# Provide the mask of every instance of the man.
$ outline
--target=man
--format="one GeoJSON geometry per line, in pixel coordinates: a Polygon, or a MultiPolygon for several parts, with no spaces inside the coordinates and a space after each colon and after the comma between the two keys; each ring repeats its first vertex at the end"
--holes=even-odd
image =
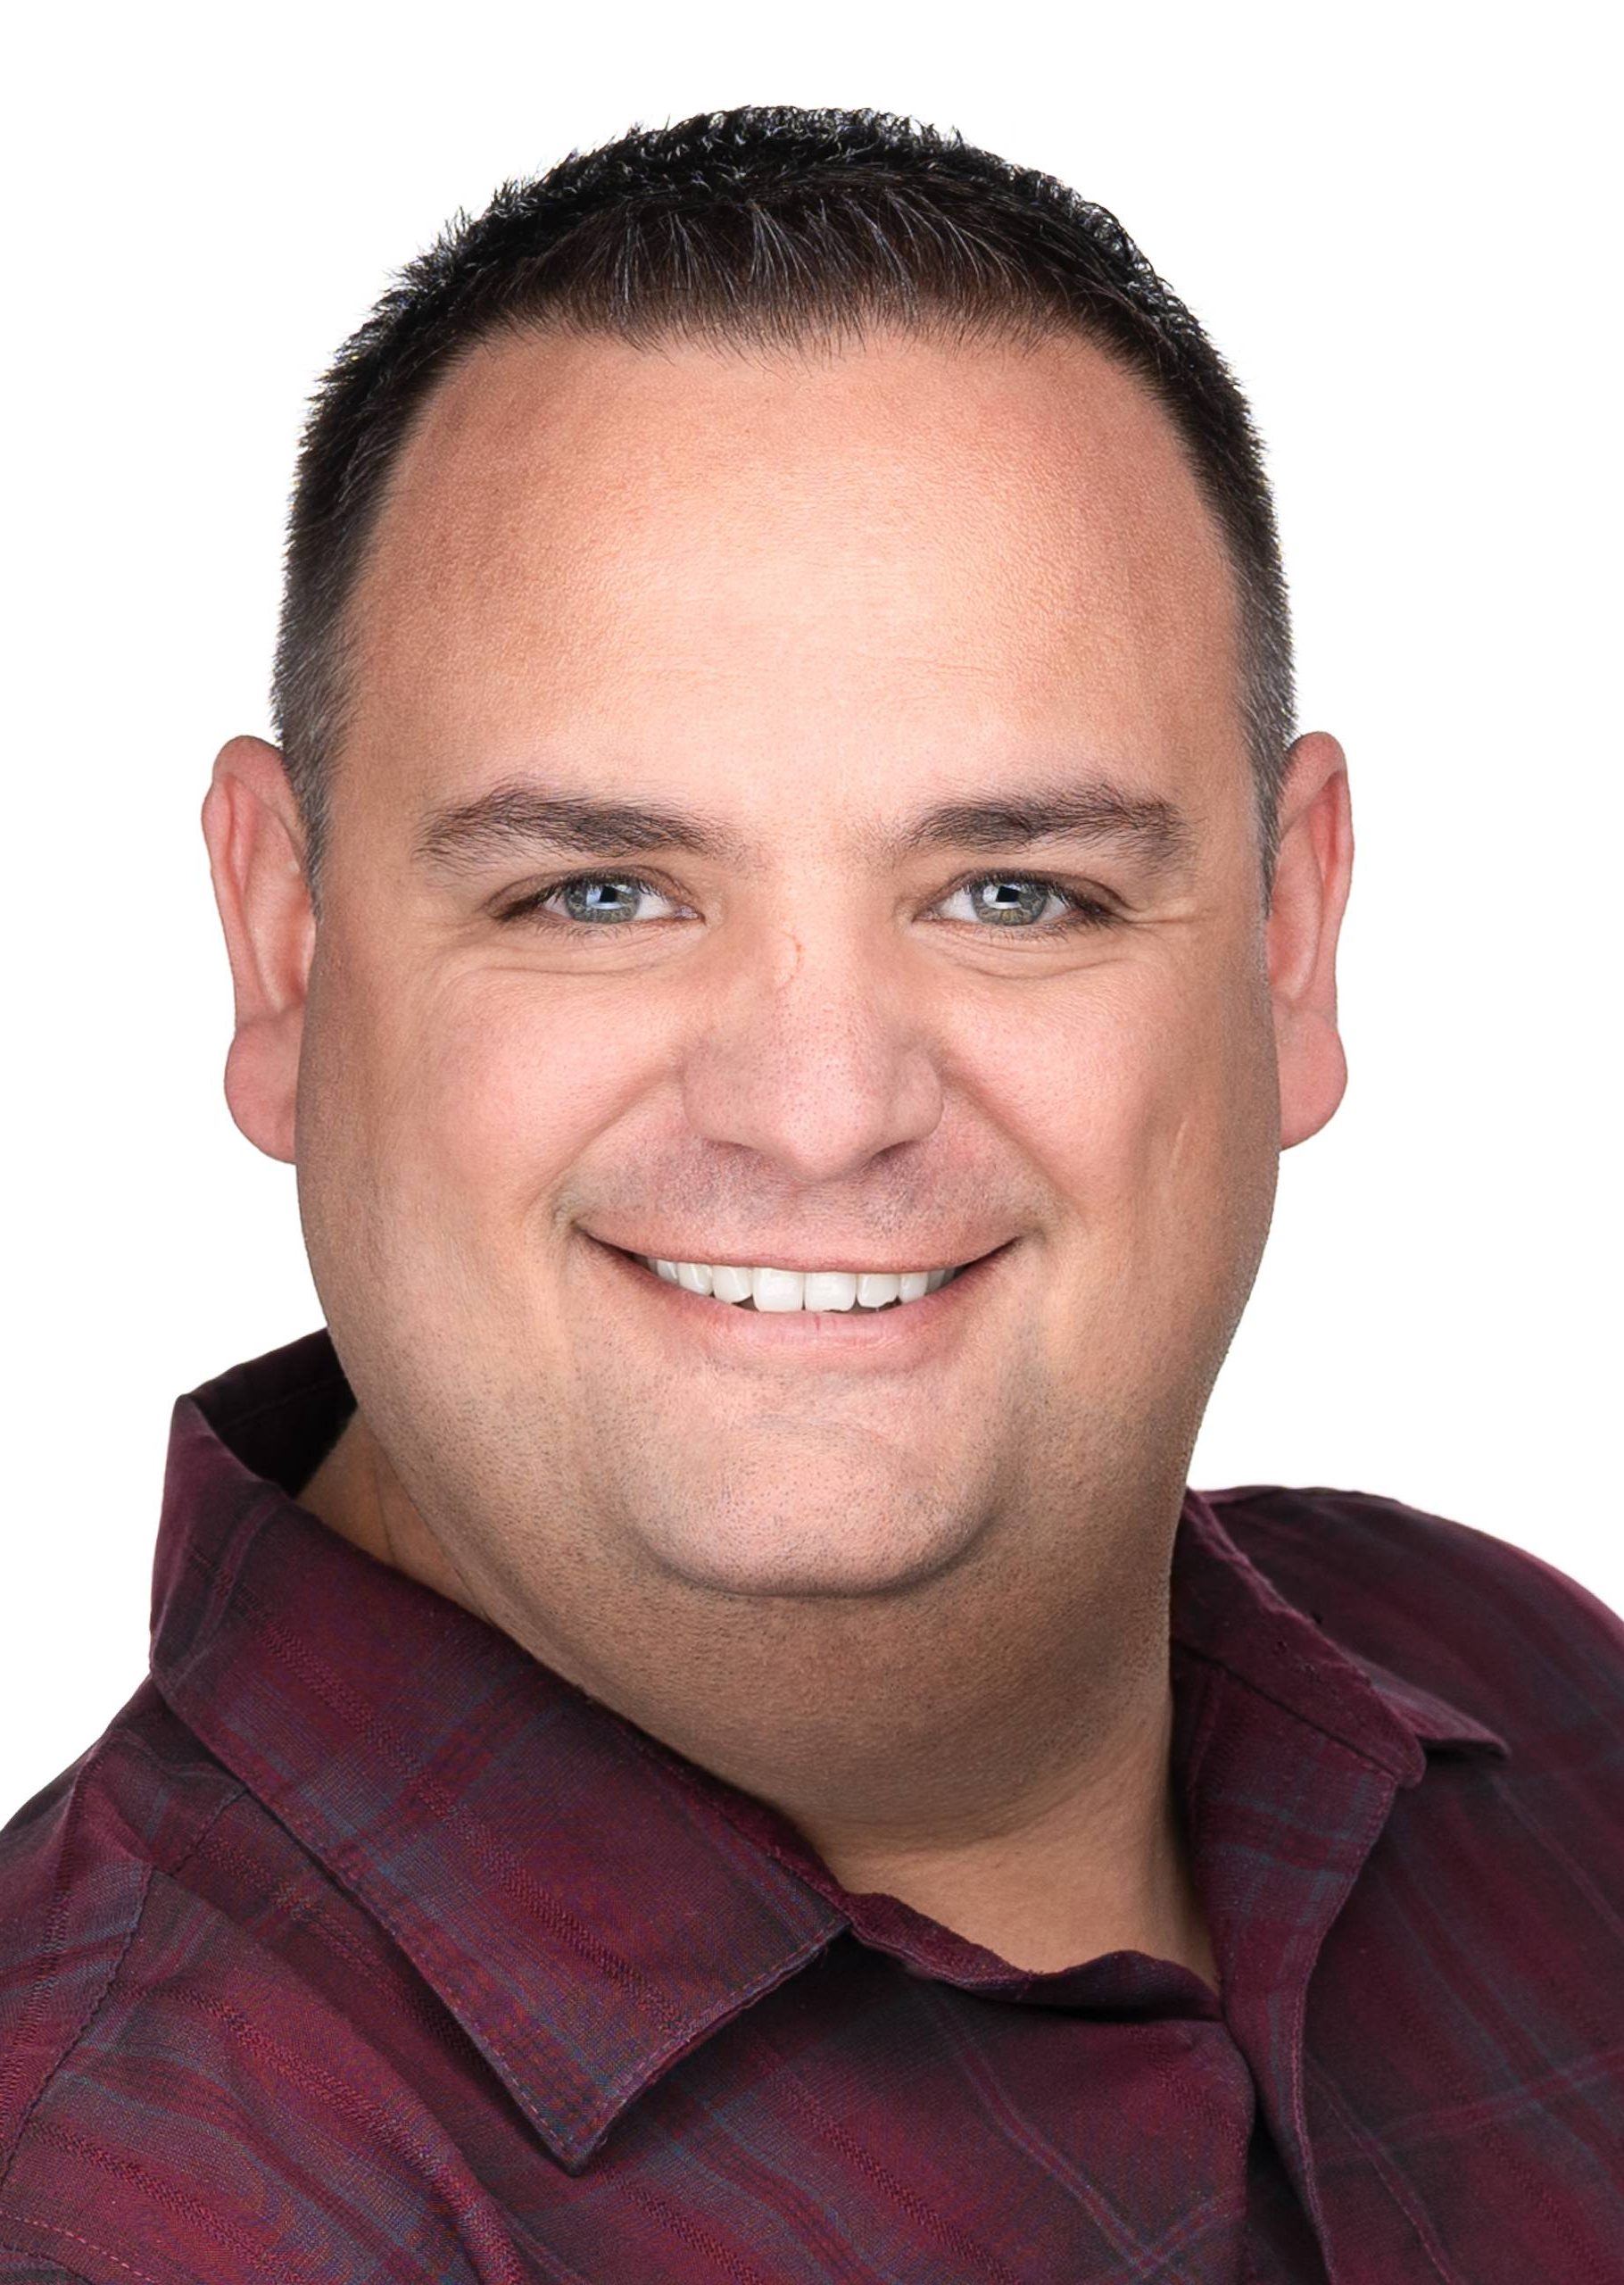
{"type": "Polygon", "coordinates": [[[1048,180],[894,119],[769,109],[639,134],[501,195],[402,276],[324,382],[300,461],[276,691],[283,750],[238,738],[219,758],[203,818],[236,993],[227,1094],[249,1139],[294,1163],[326,1328],[178,1403],[158,1555],[153,1675],[95,1750],[16,1819],[5,1842],[0,2275],[38,2280],[679,2280],[1597,2281],[1624,2277],[1624,2017],[1617,1622],[1541,1563],[1469,1530],[1357,1492],[1187,1490],[1196,1429],[1260,1259],[1280,1150],[1314,1134],[1341,1095],[1333,960],[1352,858],[1344,758],[1327,735],[1293,735],[1285,598],[1256,441],[1223,364],[1111,218],[1048,180]]]}

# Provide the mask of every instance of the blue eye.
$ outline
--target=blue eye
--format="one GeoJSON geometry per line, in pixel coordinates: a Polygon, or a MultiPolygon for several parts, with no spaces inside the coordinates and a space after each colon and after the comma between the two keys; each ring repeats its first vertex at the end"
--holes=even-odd
{"type": "Polygon", "coordinates": [[[1047,916],[1050,901],[1058,902],[1048,884],[1015,878],[1004,879],[990,878],[969,885],[965,891],[974,918],[1000,926],[1028,926],[1040,923],[1047,916]]]}
{"type": "MultiPolygon", "coordinates": [[[[1046,936],[1069,930],[1112,926],[1122,917],[1100,900],[1044,877],[992,874],[963,883],[939,902],[937,916],[960,924],[1046,936]]],[[[694,918],[693,913],[637,876],[577,874],[548,884],[523,896],[499,917],[508,922],[526,920],[592,932],[673,918],[694,918]]]]}
{"type": "Polygon", "coordinates": [[[636,877],[587,873],[556,881],[522,898],[501,916],[506,921],[534,918],[596,930],[673,916],[682,910],[648,883],[636,877]]]}
{"type": "Polygon", "coordinates": [[[1068,926],[1105,925],[1118,918],[1106,905],[1040,877],[990,875],[960,885],[939,907],[943,918],[1015,930],[1040,931],[1068,926]]]}
{"type": "Polygon", "coordinates": [[[555,893],[560,899],[564,916],[575,922],[616,924],[636,919],[638,900],[647,893],[644,885],[633,879],[584,877],[561,884],[555,893]]]}

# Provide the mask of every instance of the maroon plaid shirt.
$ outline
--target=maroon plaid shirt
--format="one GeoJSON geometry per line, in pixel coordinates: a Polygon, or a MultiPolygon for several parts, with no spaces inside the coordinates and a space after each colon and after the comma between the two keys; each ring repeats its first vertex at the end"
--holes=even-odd
{"type": "Polygon", "coordinates": [[[1624,1790],[1620,1782],[1624,1632],[1576,1585],[1489,1537],[1363,1494],[1257,1489],[1188,1498],[1175,1557],[1176,1763],[1224,1993],[1166,1962],[1123,1951],[1056,1973],[1023,1973],[888,1897],[848,1894],[777,1816],[654,1743],[465,1612],[355,1551],[291,1500],[352,1401],[324,1333],[226,1375],[177,1406],[158,1561],[153,1675],[95,1748],[14,1819],[0,1846],[0,2278],[118,2285],[518,2285],[518,2281],[891,2281],[1120,2280],[1141,2285],[1614,2285],[1624,2277],[1624,1790]]]}

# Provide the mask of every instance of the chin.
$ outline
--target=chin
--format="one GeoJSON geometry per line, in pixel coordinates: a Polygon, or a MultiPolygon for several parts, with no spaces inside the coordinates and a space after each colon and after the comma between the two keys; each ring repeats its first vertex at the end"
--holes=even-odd
{"type": "Polygon", "coordinates": [[[744,1598],[852,1599],[899,1595],[920,1587],[963,1560],[980,1536],[983,1519],[936,1508],[927,1513],[904,1503],[880,1505],[868,1500],[785,1500],[781,1493],[767,1503],[725,1497],[689,1511],[645,1514],[633,1528],[646,1554],[666,1575],[699,1591],[744,1598]]]}

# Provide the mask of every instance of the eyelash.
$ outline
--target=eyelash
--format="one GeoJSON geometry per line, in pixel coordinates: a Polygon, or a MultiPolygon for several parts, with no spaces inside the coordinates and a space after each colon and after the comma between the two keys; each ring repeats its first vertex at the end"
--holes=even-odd
{"type": "MultiPolygon", "coordinates": [[[[990,882],[1015,882],[1035,886],[1067,900],[1072,910],[1058,918],[1024,927],[1008,926],[1001,932],[1015,936],[1047,938],[1077,929],[1100,928],[1123,925],[1126,918],[1121,911],[1056,878],[1043,873],[1019,874],[1010,870],[966,875],[944,892],[939,902],[990,882]]],[[[549,900],[574,885],[626,885],[662,896],[667,893],[657,883],[624,871],[577,872],[554,879],[528,893],[496,916],[502,924],[536,917],[549,900]]],[[[578,923],[548,914],[544,924],[579,938],[601,935],[620,924],[578,923]]],[[[978,926],[974,922],[952,925],[978,926]]]]}

